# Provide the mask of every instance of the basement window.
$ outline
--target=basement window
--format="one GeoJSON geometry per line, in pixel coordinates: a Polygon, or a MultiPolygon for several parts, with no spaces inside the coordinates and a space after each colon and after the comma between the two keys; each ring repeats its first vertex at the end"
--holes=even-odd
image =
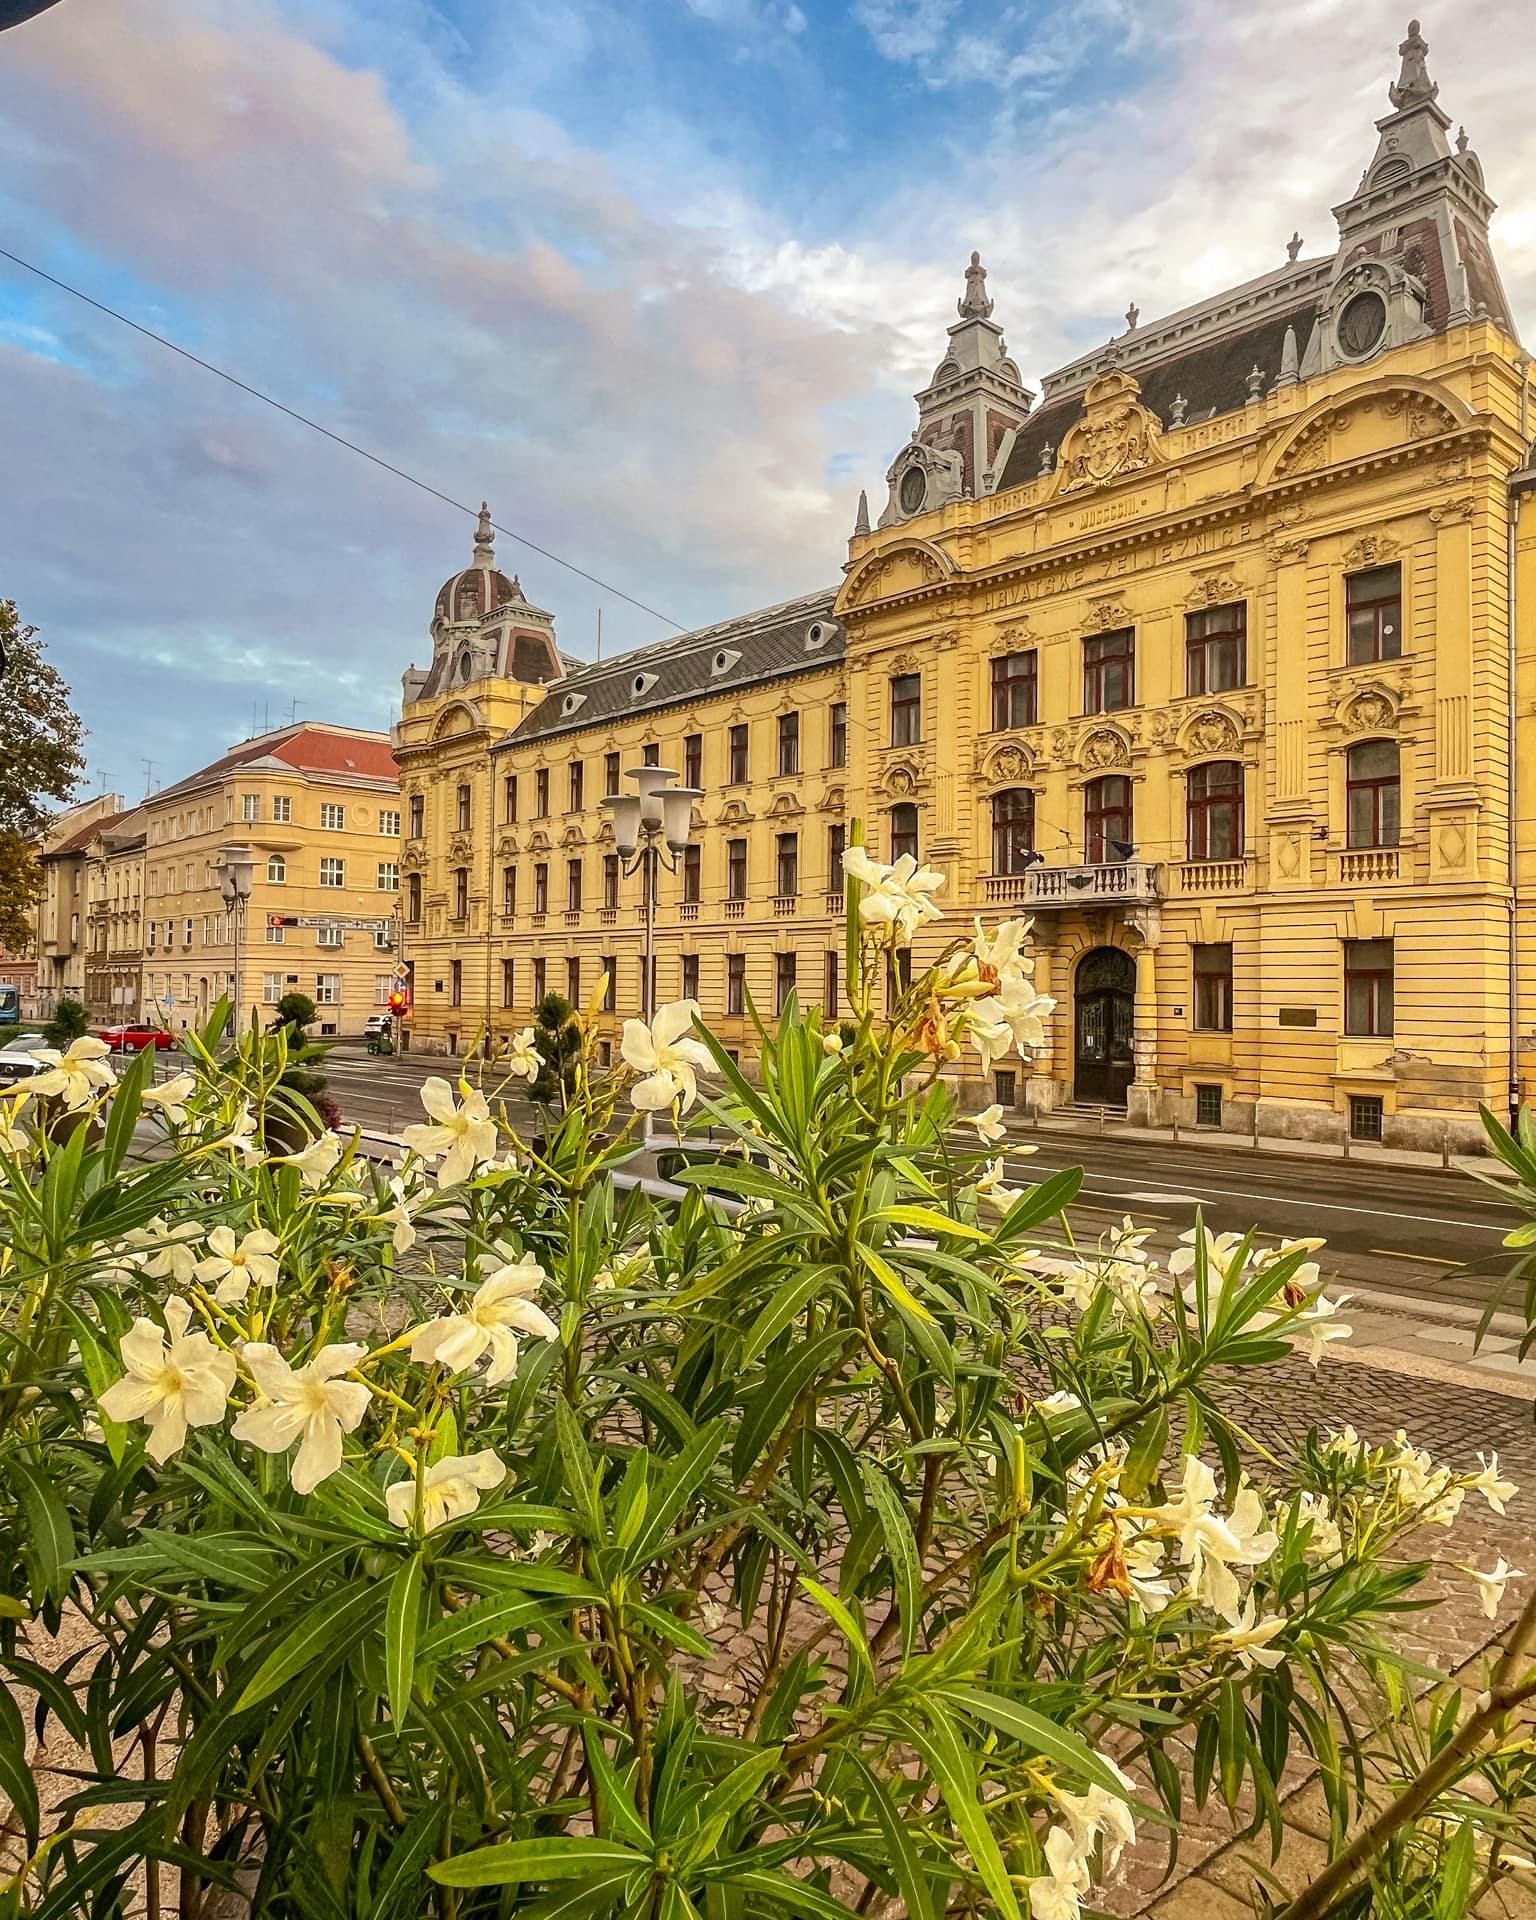
{"type": "Polygon", "coordinates": [[[1383,1140],[1384,1116],[1384,1102],[1380,1096],[1351,1096],[1349,1104],[1349,1130],[1351,1139],[1379,1143],[1383,1140]]]}
{"type": "Polygon", "coordinates": [[[1223,1119],[1223,1090],[1220,1085],[1198,1084],[1195,1089],[1195,1121],[1197,1126],[1208,1127],[1221,1127],[1223,1119]]]}

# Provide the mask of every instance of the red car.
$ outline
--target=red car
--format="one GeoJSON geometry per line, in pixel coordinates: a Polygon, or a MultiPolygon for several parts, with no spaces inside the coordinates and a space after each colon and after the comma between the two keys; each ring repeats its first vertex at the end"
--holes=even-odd
{"type": "Polygon", "coordinates": [[[127,1023],[96,1030],[96,1037],[107,1043],[115,1051],[141,1051],[150,1047],[160,1050],[171,1049],[176,1043],[171,1033],[155,1026],[141,1023],[127,1023]]]}

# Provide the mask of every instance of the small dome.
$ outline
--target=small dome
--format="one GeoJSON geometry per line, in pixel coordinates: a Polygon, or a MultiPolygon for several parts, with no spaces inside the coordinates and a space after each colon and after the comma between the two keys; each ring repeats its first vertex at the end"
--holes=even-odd
{"type": "Polygon", "coordinates": [[[494,531],[488,505],[482,502],[471,563],[444,583],[436,599],[433,623],[477,621],[504,605],[525,603],[517,577],[509,578],[496,567],[494,551],[494,531]]]}

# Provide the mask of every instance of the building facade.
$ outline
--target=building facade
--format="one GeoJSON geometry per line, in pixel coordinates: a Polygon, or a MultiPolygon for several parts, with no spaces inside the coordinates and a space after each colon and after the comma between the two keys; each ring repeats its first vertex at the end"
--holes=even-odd
{"type": "Polygon", "coordinates": [[[303,992],[316,1003],[319,1036],[360,1034],[369,1015],[386,1007],[397,953],[401,817],[396,767],[386,735],[316,722],[299,722],[244,742],[197,773],[149,797],[134,815],[143,826],[143,1013],[177,1031],[202,1023],[221,996],[235,995],[243,1021],[269,1016],[285,992],[303,992]],[[225,904],[219,878],[224,855],[233,850],[252,860],[252,891],[243,917],[225,904]]]}
{"type": "Polygon", "coordinates": [[[140,810],[132,810],[100,825],[85,850],[85,1005],[92,1022],[116,1023],[138,1019],[142,1002],[143,923],[142,918],[146,826],[140,810]]]}
{"type": "Polygon", "coordinates": [[[121,794],[102,794],[67,810],[50,827],[38,855],[43,875],[43,893],[37,909],[37,945],[35,969],[36,1010],[47,1017],[62,998],[86,1001],[87,924],[89,916],[87,869],[91,847],[101,832],[123,817],[126,810],[121,794]]]}
{"type": "MultiPolygon", "coordinates": [[[[661,892],[658,994],[697,993],[709,1021],[745,1048],[744,995],[770,1009],[794,983],[806,1000],[835,1000],[837,855],[855,816],[885,857],[909,850],[945,873],[950,926],[974,913],[1031,917],[1039,986],[1058,1000],[1048,1042],[1026,1076],[1011,1067],[969,1098],[1122,1108],[1135,1120],[1413,1145],[1472,1144],[1480,1102],[1502,1111],[1536,1073],[1536,576],[1529,370],[1488,244],[1493,203],[1464,132],[1454,138],[1414,28],[1361,182],[1336,208],[1338,246],[1310,258],[1294,235],[1281,267],[1153,324],[1139,323],[1027,390],[1000,331],[977,257],[875,525],[862,499],[839,588],[581,670],[550,648],[537,673],[435,620],[433,668],[407,680],[400,758],[408,819],[406,937],[416,965],[413,1045],[449,1050],[525,1022],[545,989],[580,1000],[612,960],[617,1016],[639,1006],[639,896],[616,864],[598,803],[621,769],[647,756],[701,787],[695,855],[661,892]]],[[[482,626],[512,611],[483,586],[482,626]]],[[[947,934],[935,927],[913,958],[919,968],[947,934]]]]}

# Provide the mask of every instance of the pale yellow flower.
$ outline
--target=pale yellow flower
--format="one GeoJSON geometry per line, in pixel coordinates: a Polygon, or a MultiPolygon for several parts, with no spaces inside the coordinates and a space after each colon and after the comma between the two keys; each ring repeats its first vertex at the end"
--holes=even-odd
{"type": "Polygon", "coordinates": [[[187,1102],[196,1090],[198,1083],[195,1076],[182,1071],[160,1085],[144,1088],[143,1105],[158,1109],[169,1122],[179,1126],[185,1124],[187,1119],[187,1102]]]}
{"type": "Polygon", "coordinates": [[[220,1224],[208,1236],[209,1254],[195,1267],[195,1277],[205,1288],[212,1287],[215,1299],[224,1305],[244,1301],[251,1284],[275,1287],[278,1282],[280,1241],[269,1230],[257,1229],[247,1232],[237,1244],[232,1228],[220,1224]]]}
{"type": "Polygon", "coordinates": [[[336,1377],[351,1370],[368,1349],[360,1343],[339,1343],[326,1346],[307,1363],[295,1369],[267,1342],[248,1342],[240,1356],[262,1397],[232,1423],[231,1436],[273,1454],[287,1451],[296,1440],[300,1443],[289,1472],[293,1490],[306,1495],[343,1464],[342,1435],[354,1431],[363,1418],[372,1394],[366,1384],[336,1377]]]}
{"type": "Polygon", "coordinates": [[[189,1428],[216,1425],[223,1420],[228,1397],[237,1375],[234,1355],[214,1345],[205,1332],[188,1333],[193,1311],[184,1299],[172,1296],[164,1307],[165,1329],[141,1316],[122,1339],[120,1349],[126,1375],[100,1395],[100,1408],[109,1419],[120,1422],[143,1420],[150,1429],[146,1452],[159,1464],[182,1448],[189,1428]]]}
{"type": "Polygon", "coordinates": [[[689,1033],[699,1015],[699,1004],[690,998],[659,1007],[649,1026],[639,1019],[626,1019],[622,1029],[621,1054],[626,1064],[641,1077],[630,1090],[631,1104],[643,1111],[658,1111],[678,1104],[685,1113],[697,1097],[696,1072],[710,1070],[714,1063],[707,1047],[689,1033]]]}
{"type": "Polygon", "coordinates": [[[559,1328],[531,1299],[548,1277],[537,1261],[525,1255],[515,1263],[499,1267],[482,1282],[463,1311],[429,1321],[414,1331],[409,1357],[421,1363],[439,1363],[455,1374],[470,1369],[488,1351],[490,1356],[484,1384],[495,1387],[512,1377],[516,1367],[519,1331],[548,1341],[558,1338],[559,1328]]]}
{"type": "Polygon", "coordinates": [[[897,939],[909,943],[920,926],[943,917],[931,896],[944,886],[944,875],[923,867],[908,853],[889,865],[874,861],[863,847],[849,847],[843,854],[844,874],[862,883],[858,910],[861,923],[872,927],[891,927],[897,939]]]}
{"type": "Polygon", "coordinates": [[[497,1130],[484,1095],[460,1082],[465,1098],[458,1102],[448,1081],[435,1075],[424,1082],[420,1092],[422,1104],[432,1121],[407,1127],[402,1134],[403,1143],[429,1161],[440,1160],[436,1175],[439,1189],[455,1186],[494,1158],[497,1145],[497,1130]]]}
{"type": "MultiPolygon", "coordinates": [[[[469,1456],[446,1456],[426,1469],[422,1493],[422,1532],[430,1532],[478,1508],[480,1492],[501,1486],[508,1469],[492,1450],[483,1450],[469,1456]]],[[[394,1482],[385,1493],[388,1515],[394,1526],[410,1529],[414,1520],[417,1490],[414,1478],[394,1482]]]]}
{"type": "Polygon", "coordinates": [[[48,1070],[31,1078],[30,1089],[37,1098],[61,1097],[67,1110],[77,1110],[91,1103],[98,1093],[114,1085],[117,1079],[114,1071],[104,1063],[111,1050],[106,1042],[92,1036],[83,1036],[73,1041],[64,1052],[48,1048],[35,1049],[32,1058],[48,1064],[48,1070]]]}

